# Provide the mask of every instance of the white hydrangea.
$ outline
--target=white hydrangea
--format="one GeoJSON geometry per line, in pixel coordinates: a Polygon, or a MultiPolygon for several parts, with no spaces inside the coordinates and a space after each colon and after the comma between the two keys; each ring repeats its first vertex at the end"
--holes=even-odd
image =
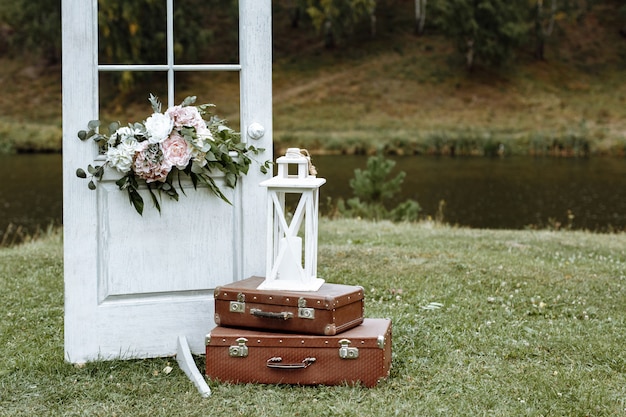
{"type": "Polygon", "coordinates": [[[111,147],[107,150],[106,157],[107,162],[113,167],[122,173],[126,173],[130,171],[133,163],[134,156],[136,152],[138,142],[127,138],[125,142],[120,143],[117,147],[111,147]]]}
{"type": "Polygon", "coordinates": [[[107,143],[112,146],[115,144],[118,138],[121,142],[136,141],[135,135],[142,135],[143,133],[142,131],[134,128],[130,126],[125,126],[117,129],[113,135],[111,135],[107,143]]]}

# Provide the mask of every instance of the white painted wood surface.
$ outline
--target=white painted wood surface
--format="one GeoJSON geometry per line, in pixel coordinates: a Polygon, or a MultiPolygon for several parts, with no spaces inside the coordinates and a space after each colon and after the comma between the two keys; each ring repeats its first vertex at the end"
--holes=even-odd
{"type": "Polygon", "coordinates": [[[202,397],[207,398],[211,395],[211,390],[202,374],[201,375],[197,368],[194,359],[190,353],[190,349],[187,341],[185,337],[179,335],[178,339],[176,359],[181,369],[195,385],[202,397]]]}
{"type": "MultiPolygon", "coordinates": [[[[146,208],[141,218],[129,204],[127,196],[112,182],[103,181],[95,192],[87,189],[85,181],[75,177],[76,168],[91,162],[97,155],[97,146],[77,140],[76,134],[90,120],[98,118],[97,5],[97,0],[63,0],[63,186],[64,210],[65,338],[65,359],[74,363],[100,359],[152,357],[176,354],[178,337],[185,337],[193,353],[204,353],[204,336],[213,326],[213,287],[265,272],[265,252],[266,190],[258,184],[269,177],[260,173],[255,163],[235,190],[224,189],[233,203],[232,207],[207,193],[191,190],[177,202],[163,198],[162,215],[150,206],[152,200],[145,194],[146,208]]],[[[268,151],[257,157],[259,162],[272,159],[271,0],[240,0],[240,44],[241,132],[255,122],[264,128],[265,134],[258,139],[243,138],[268,151]]]]}

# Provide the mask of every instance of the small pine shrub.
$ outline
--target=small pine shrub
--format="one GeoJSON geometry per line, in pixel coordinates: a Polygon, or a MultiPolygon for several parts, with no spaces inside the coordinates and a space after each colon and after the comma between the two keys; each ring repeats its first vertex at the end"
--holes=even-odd
{"type": "Polygon", "coordinates": [[[355,176],[349,183],[355,196],[345,202],[339,201],[337,207],[338,212],[343,216],[356,217],[375,220],[408,221],[417,221],[421,208],[416,200],[408,200],[391,209],[387,208],[385,204],[393,198],[401,189],[406,173],[402,171],[393,178],[388,179],[395,164],[394,160],[386,159],[382,154],[368,158],[365,171],[357,168],[354,172],[355,176]]]}

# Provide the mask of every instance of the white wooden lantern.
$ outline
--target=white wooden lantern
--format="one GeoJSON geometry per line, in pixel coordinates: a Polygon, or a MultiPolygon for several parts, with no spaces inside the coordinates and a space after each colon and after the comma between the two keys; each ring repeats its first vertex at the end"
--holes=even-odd
{"type": "Polygon", "coordinates": [[[327,181],[309,173],[310,158],[302,154],[300,148],[289,148],[285,155],[275,160],[279,169],[276,176],[259,184],[267,188],[268,193],[267,253],[266,274],[265,281],[257,288],[271,290],[317,291],[325,281],[317,277],[317,256],[319,188],[327,181]],[[287,216],[285,198],[287,194],[300,195],[297,205],[291,216],[287,216]],[[304,221],[304,238],[298,235],[304,221]],[[298,169],[290,174],[290,167],[298,169]]]}

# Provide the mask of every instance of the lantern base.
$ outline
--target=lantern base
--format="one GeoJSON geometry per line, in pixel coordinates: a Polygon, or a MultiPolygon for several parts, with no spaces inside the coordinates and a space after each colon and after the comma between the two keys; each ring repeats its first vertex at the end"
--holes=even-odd
{"type": "Polygon", "coordinates": [[[257,288],[260,290],[279,290],[301,292],[311,292],[318,291],[325,281],[324,279],[317,278],[305,283],[294,280],[284,280],[279,279],[271,280],[265,279],[257,288]]]}

